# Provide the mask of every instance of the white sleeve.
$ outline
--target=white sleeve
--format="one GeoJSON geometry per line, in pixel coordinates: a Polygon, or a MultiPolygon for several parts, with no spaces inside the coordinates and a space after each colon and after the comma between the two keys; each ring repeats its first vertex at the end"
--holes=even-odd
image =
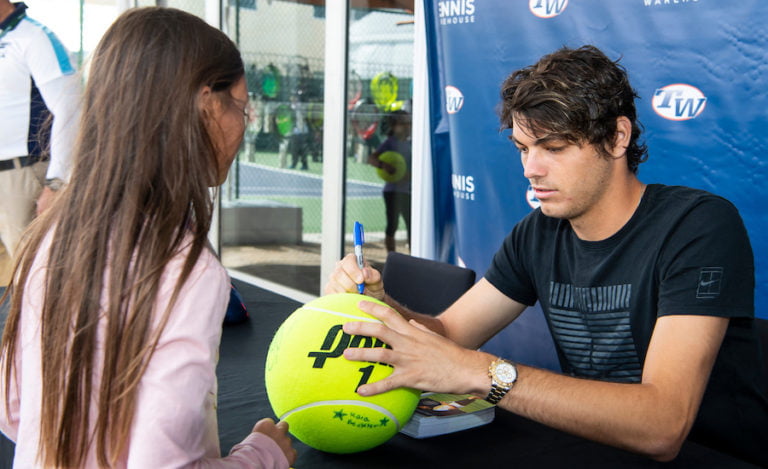
{"type": "Polygon", "coordinates": [[[45,27],[41,27],[35,34],[31,35],[25,51],[29,71],[46,105],[53,115],[53,126],[51,132],[51,157],[47,177],[52,178],[56,177],[68,181],[71,164],[71,156],[79,122],[82,88],[80,77],[71,63],[68,51],[54,34],[45,27]]]}
{"type": "Polygon", "coordinates": [[[82,87],[78,73],[61,76],[38,87],[46,105],[53,115],[53,120],[51,132],[51,139],[50,160],[47,172],[47,178],[58,178],[68,182],[72,164],[72,155],[79,126],[81,105],[82,87]]]}
{"type": "MultiPolygon", "coordinates": [[[[199,261],[182,290],[152,358],[141,380],[133,426],[131,431],[128,464],[128,468],[165,467],[229,467],[288,468],[287,460],[275,442],[263,435],[249,435],[230,456],[221,459],[219,446],[216,414],[217,386],[215,374],[223,320],[230,293],[230,282],[225,270],[210,252],[204,250],[199,261]]],[[[180,270],[180,265],[169,265],[159,294],[167,300],[180,270]]],[[[162,300],[158,306],[164,306],[162,300]]]]}

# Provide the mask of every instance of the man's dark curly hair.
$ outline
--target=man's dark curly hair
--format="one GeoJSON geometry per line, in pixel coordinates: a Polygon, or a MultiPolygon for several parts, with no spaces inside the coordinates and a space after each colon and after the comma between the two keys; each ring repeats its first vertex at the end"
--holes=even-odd
{"type": "Polygon", "coordinates": [[[626,151],[628,168],[636,174],[639,164],[647,160],[647,146],[638,140],[643,129],[638,120],[634,101],[638,96],[631,86],[625,68],[607,57],[596,47],[587,45],[576,49],[564,48],[543,57],[535,64],[516,71],[506,78],[501,88],[501,102],[499,112],[502,129],[512,129],[514,121],[537,134],[558,137],[575,144],[588,143],[594,145],[603,156],[610,157],[607,150],[613,147],[618,117],[625,116],[633,124],[630,141],[626,151]]]}

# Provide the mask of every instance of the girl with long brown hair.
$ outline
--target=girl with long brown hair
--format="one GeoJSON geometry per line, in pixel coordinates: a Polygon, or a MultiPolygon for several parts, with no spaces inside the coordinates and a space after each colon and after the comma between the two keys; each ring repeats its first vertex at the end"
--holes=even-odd
{"type": "Polygon", "coordinates": [[[223,182],[243,135],[247,94],[242,60],[234,44],[225,35],[195,16],[174,9],[143,8],[127,11],[108,29],[93,55],[84,96],[83,113],[71,179],[52,206],[27,230],[8,292],[11,302],[2,342],[0,429],[16,442],[15,465],[19,467],[288,467],[296,458],[285,424],[263,418],[227,458],[220,459],[216,417],[216,362],[223,318],[230,288],[227,274],[205,241],[212,219],[211,188],[223,182]]]}

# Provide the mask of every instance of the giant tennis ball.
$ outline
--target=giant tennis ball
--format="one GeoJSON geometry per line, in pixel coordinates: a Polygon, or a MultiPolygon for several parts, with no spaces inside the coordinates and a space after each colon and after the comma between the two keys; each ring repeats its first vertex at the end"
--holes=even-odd
{"type": "Polygon", "coordinates": [[[377,173],[380,178],[388,182],[399,182],[404,176],[407,169],[407,165],[404,156],[400,153],[393,151],[387,151],[379,155],[378,159],[383,162],[393,166],[395,169],[395,173],[390,173],[382,168],[377,168],[377,173]]]}
{"type": "Polygon", "coordinates": [[[397,433],[410,418],[418,402],[420,393],[412,389],[400,388],[370,397],[357,395],[356,390],[362,384],[383,379],[393,373],[393,366],[381,363],[358,362],[345,359],[341,353],[348,347],[389,347],[378,339],[364,336],[351,336],[342,330],[342,324],[351,321],[381,321],[359,310],[359,300],[378,301],[370,297],[349,293],[324,296],[305,304],[290,315],[279,328],[270,345],[266,361],[265,376],[267,394],[275,416],[288,422],[290,433],[307,445],[322,451],[334,453],[351,453],[367,450],[384,443],[397,433]]]}

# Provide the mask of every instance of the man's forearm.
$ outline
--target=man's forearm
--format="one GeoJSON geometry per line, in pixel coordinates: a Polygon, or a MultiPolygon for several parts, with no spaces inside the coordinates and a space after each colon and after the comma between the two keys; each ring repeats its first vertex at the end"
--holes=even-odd
{"type": "Polygon", "coordinates": [[[498,405],[504,409],[549,426],[592,440],[640,453],[659,460],[669,460],[674,458],[690,429],[695,412],[691,415],[664,396],[658,388],[650,384],[629,384],[606,382],[576,378],[518,364],[519,379],[515,385],[498,405]]]}

